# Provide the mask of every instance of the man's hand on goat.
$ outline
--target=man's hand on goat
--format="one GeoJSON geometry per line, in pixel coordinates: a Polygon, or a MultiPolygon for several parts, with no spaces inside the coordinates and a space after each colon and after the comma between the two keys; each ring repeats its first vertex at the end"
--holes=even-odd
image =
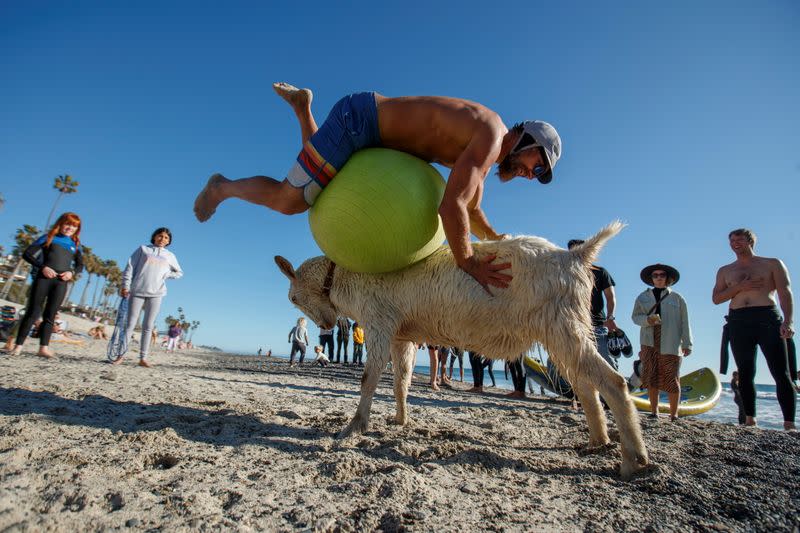
{"type": "Polygon", "coordinates": [[[499,271],[511,269],[511,263],[491,264],[496,258],[496,254],[492,254],[480,259],[475,256],[470,257],[462,268],[466,272],[478,282],[490,296],[494,296],[489,287],[507,288],[510,281],[514,278],[510,275],[499,271]]]}

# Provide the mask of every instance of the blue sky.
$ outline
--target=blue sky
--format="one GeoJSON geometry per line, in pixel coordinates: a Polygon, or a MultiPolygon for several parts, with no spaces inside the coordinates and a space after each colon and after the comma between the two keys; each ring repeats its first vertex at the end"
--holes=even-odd
{"type": "MultiPolygon", "coordinates": [[[[563,156],[551,185],[488,178],[482,207],[499,232],[541,235],[562,246],[571,238],[589,236],[612,219],[620,218],[630,226],[607,246],[599,260],[616,278],[620,324],[634,339],[639,333],[629,318],[635,296],[644,288],[637,274],[644,265],[659,261],[674,265],[683,275],[676,288],[688,301],[695,338],[695,353],[684,362],[684,370],[718,365],[719,335],[725,308],[710,303],[716,268],[734,259],[725,238],[733,227],[751,226],[759,236],[758,254],[783,258],[791,274],[800,272],[800,229],[796,212],[800,175],[800,68],[800,5],[792,0],[760,2],[482,3],[474,2],[299,3],[229,2],[0,2],[0,190],[7,204],[0,214],[0,243],[10,248],[14,229],[26,223],[43,226],[57,191],[51,188],[54,176],[69,173],[80,182],[79,192],[62,200],[60,210],[74,210],[84,218],[83,241],[100,256],[121,262],[159,226],[170,226],[175,238],[173,248],[187,275],[170,284],[162,316],[182,305],[189,319],[202,321],[194,340],[236,351],[287,350],[286,335],[299,314],[286,300],[287,282],[274,266],[273,255],[281,254],[296,263],[320,253],[309,232],[306,215],[287,217],[236,200],[224,204],[211,221],[200,225],[192,214],[193,199],[214,171],[237,178],[261,174],[283,178],[300,149],[299,130],[290,109],[271,91],[271,82],[281,80],[315,89],[314,111],[321,122],[336,99],[349,92],[374,90],[389,96],[417,94],[451,95],[478,101],[497,111],[508,125],[530,118],[553,123],[563,138],[563,156]]],[[[771,381],[761,358],[757,381],[771,381]]]]}

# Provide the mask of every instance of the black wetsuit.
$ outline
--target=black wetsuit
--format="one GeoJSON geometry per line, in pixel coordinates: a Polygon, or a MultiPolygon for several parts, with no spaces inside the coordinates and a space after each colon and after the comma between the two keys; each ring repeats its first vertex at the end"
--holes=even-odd
{"type": "Polygon", "coordinates": [[[34,278],[25,315],[21,322],[16,341],[17,345],[23,345],[34,321],[42,314],[42,323],[39,331],[40,345],[48,346],[54,323],[55,316],[64,299],[67,290],[68,282],[57,277],[50,279],[44,277],[42,271],[44,267],[49,267],[58,274],[69,271],[73,271],[73,277],[83,269],[82,255],[78,246],[71,238],[59,234],[53,238],[50,245],[46,245],[46,235],[39,238],[24,251],[23,258],[34,267],[33,274],[34,278]]]}
{"type": "Polygon", "coordinates": [[[490,377],[492,381],[492,387],[496,386],[496,384],[492,369],[494,361],[485,357],[478,353],[474,352],[469,352],[468,355],[473,376],[473,380],[475,387],[483,387],[484,373],[484,368],[487,368],[490,377]]]}
{"type": "Polygon", "coordinates": [[[524,393],[525,389],[525,384],[526,376],[523,367],[522,362],[522,358],[509,362],[509,367],[511,374],[513,386],[515,391],[524,393]]]}
{"type": "Polygon", "coordinates": [[[776,384],[777,397],[785,421],[794,423],[796,404],[796,393],[792,383],[785,339],[780,337],[781,316],[775,306],[758,306],[730,310],[728,316],[729,338],[740,379],[739,387],[745,414],[754,418],[756,414],[756,395],[754,382],[756,370],[756,347],[760,347],[765,357],[771,374],[776,384]]]}
{"type": "Polygon", "coordinates": [[[469,352],[469,359],[472,373],[473,377],[473,382],[475,387],[483,387],[483,375],[484,375],[482,363],[482,357],[479,353],[473,352],[469,352]]]}

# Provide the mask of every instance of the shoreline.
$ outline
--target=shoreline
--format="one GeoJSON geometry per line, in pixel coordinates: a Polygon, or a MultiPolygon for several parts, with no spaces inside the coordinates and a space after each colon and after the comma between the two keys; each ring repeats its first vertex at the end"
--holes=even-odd
{"type": "Polygon", "coordinates": [[[566,401],[550,398],[506,399],[501,392],[478,395],[464,392],[460,383],[432,393],[425,376],[415,375],[409,394],[411,423],[403,428],[393,424],[394,406],[390,371],[383,374],[375,398],[369,432],[342,441],[335,437],[355,411],[359,395],[360,369],[342,366],[289,368],[285,360],[275,357],[258,368],[241,356],[198,350],[151,354],[152,369],[139,368],[130,355],[120,367],[104,363],[105,341],[88,341],[82,346],[53,344],[59,358],[50,362],[32,355],[37,346],[29,342],[21,357],[0,356],[0,529],[58,531],[118,529],[198,529],[351,531],[576,530],[642,531],[647,530],[793,531],[800,523],[795,511],[800,505],[800,464],[796,461],[800,434],[745,428],[687,418],[674,423],[642,419],[643,433],[653,467],[626,483],[618,478],[619,449],[616,443],[600,453],[587,453],[588,434],[583,414],[572,411],[566,401]]]}

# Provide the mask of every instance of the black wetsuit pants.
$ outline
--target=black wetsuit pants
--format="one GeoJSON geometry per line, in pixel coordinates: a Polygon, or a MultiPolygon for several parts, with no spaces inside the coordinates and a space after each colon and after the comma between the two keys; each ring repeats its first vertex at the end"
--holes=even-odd
{"type": "Polygon", "coordinates": [[[730,343],[739,373],[740,381],[740,392],[746,416],[756,416],[756,395],[754,382],[756,370],[756,348],[760,347],[766,359],[771,375],[775,381],[777,397],[785,421],[794,423],[796,406],[796,393],[790,376],[786,340],[780,337],[779,329],[782,320],[775,306],[760,306],[730,310],[728,317],[730,343]]]}
{"type": "Polygon", "coordinates": [[[42,323],[39,332],[40,346],[48,346],[53,329],[55,316],[65,297],[68,283],[58,278],[49,279],[40,276],[33,282],[26,312],[21,322],[16,341],[16,345],[23,345],[35,320],[41,315],[42,323]]]}
{"type": "Polygon", "coordinates": [[[475,387],[483,387],[483,374],[484,376],[482,361],[482,357],[480,354],[473,352],[469,352],[469,357],[470,365],[473,377],[473,382],[475,387]]]}
{"type": "Polygon", "coordinates": [[[339,363],[342,346],[344,346],[344,363],[348,363],[348,354],[349,338],[349,334],[341,329],[337,330],[337,340],[336,361],[339,363]]]}
{"type": "Polygon", "coordinates": [[[509,366],[511,374],[514,390],[520,392],[524,393],[525,389],[525,372],[522,364],[521,359],[509,362],[509,366]]]}
{"type": "Polygon", "coordinates": [[[333,358],[334,350],[334,336],[332,333],[325,335],[319,335],[319,344],[323,347],[323,352],[329,356],[330,362],[334,362],[334,356],[333,358]]]}

